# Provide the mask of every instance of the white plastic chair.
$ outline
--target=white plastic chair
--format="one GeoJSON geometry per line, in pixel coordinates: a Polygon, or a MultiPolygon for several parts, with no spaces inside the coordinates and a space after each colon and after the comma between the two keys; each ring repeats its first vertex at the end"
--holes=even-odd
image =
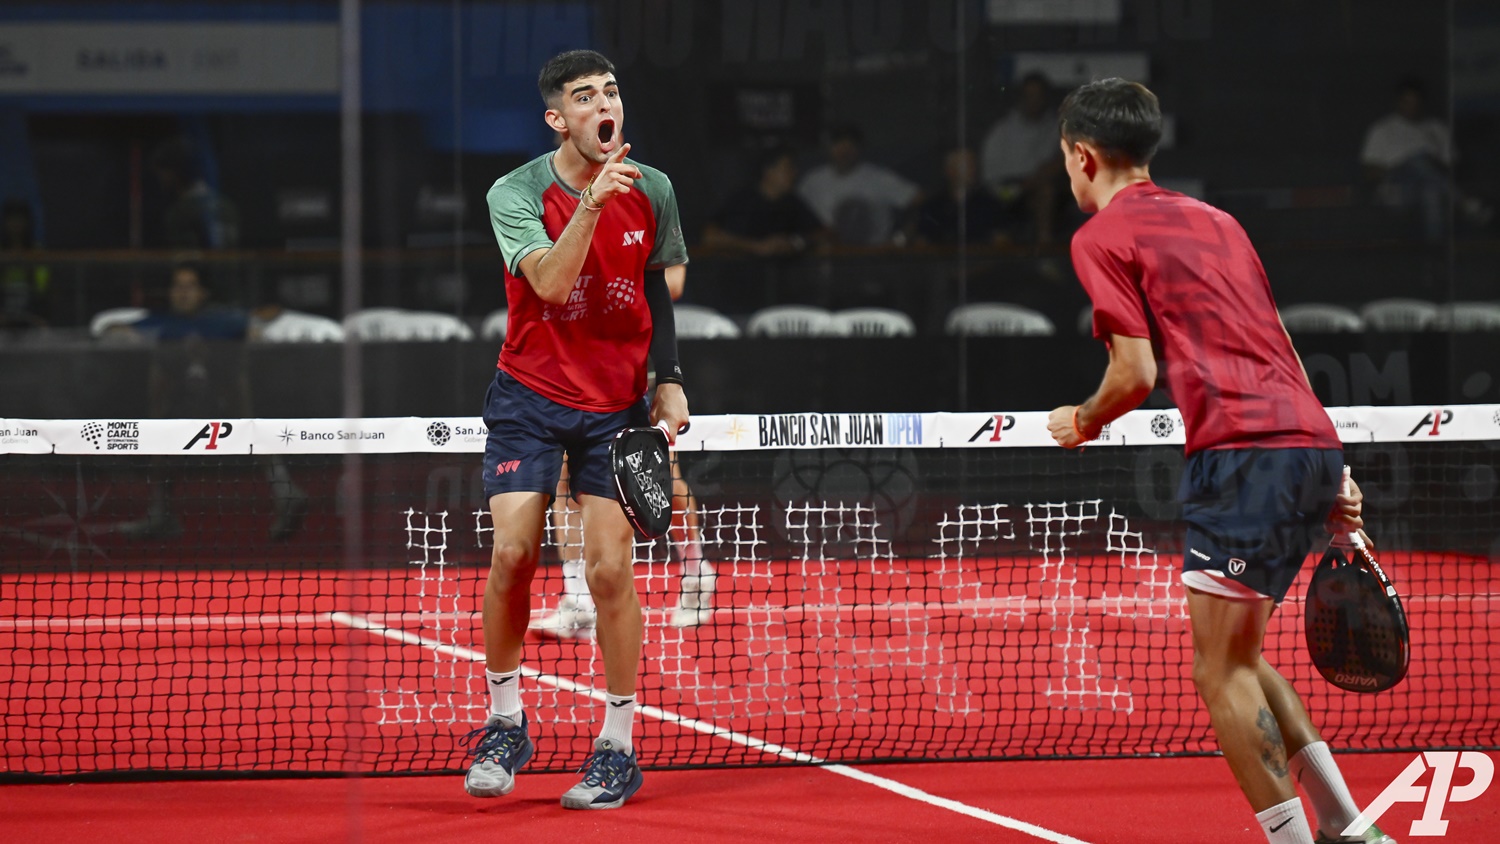
{"type": "Polygon", "coordinates": [[[946,322],[946,332],[951,335],[972,336],[1050,336],[1055,334],[1055,327],[1049,318],[1037,311],[1021,306],[1002,303],[972,303],[956,307],[949,315],[946,322]]]}
{"type": "Polygon", "coordinates": [[[499,309],[488,314],[481,324],[480,333],[481,340],[503,341],[507,335],[508,327],[508,309],[499,309]]]}
{"type": "Polygon", "coordinates": [[[392,341],[403,342],[426,341],[473,340],[473,331],[459,318],[450,314],[389,308],[372,308],[349,315],[344,319],[344,327],[348,335],[363,341],[392,341]]]}
{"type": "Polygon", "coordinates": [[[831,313],[825,309],[812,306],[785,305],[764,308],[752,315],[747,324],[747,333],[753,337],[759,336],[780,338],[785,337],[812,337],[827,336],[833,333],[833,319],[831,313]]]}
{"type": "Polygon", "coordinates": [[[881,338],[914,336],[916,332],[915,322],[906,314],[895,310],[883,308],[854,308],[839,311],[832,314],[833,330],[836,335],[861,338],[870,337],[881,338]]]}
{"type": "Polygon", "coordinates": [[[674,319],[677,336],[684,339],[729,339],[738,338],[741,334],[740,328],[732,319],[713,309],[702,306],[687,304],[674,305],[674,319]]]}
{"type": "Polygon", "coordinates": [[[274,343],[337,342],[342,342],[345,338],[345,331],[339,322],[329,318],[297,311],[283,310],[278,316],[264,324],[260,330],[258,337],[260,341],[274,343]]]}
{"type": "Polygon", "coordinates": [[[1358,313],[1346,307],[1325,303],[1301,303],[1280,308],[1281,319],[1288,332],[1317,333],[1359,332],[1364,330],[1364,322],[1358,313]]]}
{"type": "Polygon", "coordinates": [[[1500,331],[1500,304],[1488,302],[1453,302],[1439,305],[1433,327],[1445,331],[1500,331]]]}
{"type": "Polygon", "coordinates": [[[1421,331],[1431,329],[1437,317],[1438,309],[1434,303],[1424,300],[1401,298],[1391,298],[1369,302],[1359,310],[1366,330],[1399,332],[1404,331],[1421,331]]]}
{"type": "Polygon", "coordinates": [[[94,315],[90,321],[90,335],[95,338],[101,337],[112,328],[129,325],[146,317],[149,313],[147,309],[138,307],[121,307],[102,311],[94,315]]]}

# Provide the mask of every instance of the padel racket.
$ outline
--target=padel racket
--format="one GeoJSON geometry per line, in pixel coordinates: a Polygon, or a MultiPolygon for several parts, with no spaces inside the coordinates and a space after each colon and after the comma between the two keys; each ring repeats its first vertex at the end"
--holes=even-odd
{"type": "MultiPolygon", "coordinates": [[[[1410,653],[1409,629],[1402,603],[1391,581],[1357,531],[1344,536],[1349,548],[1332,543],[1313,572],[1305,608],[1305,637],[1313,663],[1328,682],[1346,691],[1368,693],[1384,691],[1399,683],[1407,673],[1410,653]]],[[[1346,489],[1348,473],[1345,467],[1346,489]]]]}
{"type": "Polygon", "coordinates": [[[620,504],[628,520],[641,535],[653,539],[665,535],[672,522],[672,484],[667,432],[664,422],[655,427],[624,428],[611,442],[610,461],[620,504]]]}

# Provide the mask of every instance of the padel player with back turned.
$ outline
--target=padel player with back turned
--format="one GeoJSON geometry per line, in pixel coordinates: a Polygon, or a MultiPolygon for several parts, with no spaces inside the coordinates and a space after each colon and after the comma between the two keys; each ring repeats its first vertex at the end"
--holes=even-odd
{"type": "Polygon", "coordinates": [[[472,796],[491,797],[508,793],[534,748],[520,694],[520,670],[547,510],[566,455],[572,490],[582,512],[586,582],[597,606],[596,635],[607,680],[603,724],[579,783],[561,797],[566,809],[617,808],[640,787],[642,779],[633,743],[635,697],[642,642],[642,615],[632,569],[633,529],[618,503],[608,455],[612,438],[624,428],[665,422],[671,439],[690,419],[677,354],[671,299],[663,270],[687,262],[673,189],[665,174],[626,158],[631,146],[623,141],[623,106],[612,63],[594,51],[560,53],[545,64],[538,77],[546,124],[561,136],[560,146],[499,179],[487,193],[491,219],[504,261],[509,327],[483,413],[489,431],[482,468],[494,527],[492,562],[484,592],[483,619],[490,717],[474,732],[465,788],[472,796]],[[657,365],[657,385],[647,407],[647,354],[657,365]]]}
{"type": "Polygon", "coordinates": [[[1181,488],[1186,534],[1183,578],[1193,633],[1193,678],[1224,756],[1271,844],[1315,844],[1295,787],[1300,783],[1315,809],[1319,841],[1391,842],[1375,827],[1356,839],[1341,836],[1359,814],[1341,774],[1293,688],[1261,655],[1266,624],[1324,530],[1359,530],[1362,499],[1356,487],[1341,495],[1343,449],[1327,413],[1317,400],[1276,309],[1266,274],[1245,232],[1233,218],[1216,208],[1153,184],[1148,168],[1161,136],[1161,113],[1156,96],[1139,83],[1108,79],[1087,84],[1070,93],[1059,110],[1061,145],[1074,196],[1081,210],[1092,216],[1071,240],[1074,269],[1094,304],[1093,333],[1108,345],[1109,361],[1100,387],[1083,405],[1058,407],[1048,417],[1049,430],[1060,445],[1073,449],[1100,435],[1103,426],[1142,403],[1157,381],[1158,365],[1184,420],[1187,458],[1181,488]]]}

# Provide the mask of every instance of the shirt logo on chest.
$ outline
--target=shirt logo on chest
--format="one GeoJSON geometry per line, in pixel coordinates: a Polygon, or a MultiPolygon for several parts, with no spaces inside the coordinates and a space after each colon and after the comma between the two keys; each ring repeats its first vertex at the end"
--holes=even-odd
{"type": "Polygon", "coordinates": [[[643,244],[644,230],[638,230],[636,231],[628,231],[624,232],[624,237],[623,246],[627,246],[639,244],[643,244]]]}

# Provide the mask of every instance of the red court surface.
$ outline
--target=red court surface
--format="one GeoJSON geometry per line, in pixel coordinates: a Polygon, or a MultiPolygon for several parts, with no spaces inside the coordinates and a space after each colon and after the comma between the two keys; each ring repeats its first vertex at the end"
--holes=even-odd
{"type": "MultiPolygon", "coordinates": [[[[839,770],[812,767],[651,772],[642,791],[620,811],[571,813],[558,807],[557,796],[575,781],[571,774],[523,774],[511,796],[481,801],[463,794],[457,776],[342,779],[23,785],[0,787],[6,809],[0,816],[0,839],[13,842],[72,840],[124,842],[435,842],[588,840],[602,834],[613,844],[734,841],[830,843],[835,842],[979,841],[1024,844],[1043,841],[1136,844],[1163,842],[1256,842],[1264,840],[1221,758],[1197,757],[1175,759],[919,764],[858,767],[856,771],[921,790],[928,800],[957,801],[939,806],[844,776],[839,770]]],[[[1472,802],[1447,804],[1441,816],[1450,822],[1445,838],[1410,837],[1409,824],[1423,813],[1423,805],[1399,802],[1383,817],[1381,826],[1405,844],[1427,841],[1493,842],[1500,817],[1499,785],[1472,802]]],[[[1412,760],[1409,754],[1340,755],[1356,801],[1366,805],[1412,760]]],[[[1454,785],[1469,781],[1461,770],[1454,785]]]]}

